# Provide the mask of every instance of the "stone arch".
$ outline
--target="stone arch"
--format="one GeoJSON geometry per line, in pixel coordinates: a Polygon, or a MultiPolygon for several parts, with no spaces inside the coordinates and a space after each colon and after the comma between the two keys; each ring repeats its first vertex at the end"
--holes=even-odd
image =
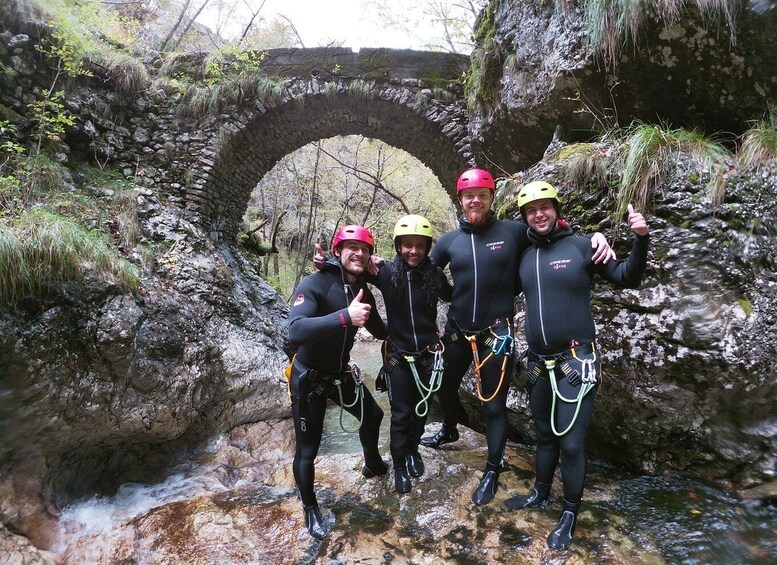
{"type": "Polygon", "coordinates": [[[419,87],[419,81],[402,81],[411,84],[401,85],[364,81],[329,81],[312,78],[292,85],[280,103],[273,107],[265,107],[258,103],[230,130],[222,130],[212,148],[200,175],[187,191],[187,210],[192,220],[203,227],[215,239],[235,237],[252,191],[261,178],[285,155],[311,142],[333,136],[358,134],[377,139],[407,152],[430,168],[444,187],[452,188],[460,171],[472,162],[466,124],[466,110],[460,96],[438,91],[436,99],[430,89],[419,87]]]}

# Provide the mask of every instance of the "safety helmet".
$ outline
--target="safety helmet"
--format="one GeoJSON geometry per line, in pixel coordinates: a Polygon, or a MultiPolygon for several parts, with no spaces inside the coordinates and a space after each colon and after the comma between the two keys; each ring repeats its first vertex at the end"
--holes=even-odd
{"type": "Polygon", "coordinates": [[[375,245],[375,241],[369,230],[363,226],[357,225],[346,225],[336,232],[332,242],[332,251],[336,250],[341,242],[348,240],[355,240],[363,242],[369,246],[371,254],[374,253],[375,245]]]}
{"type": "Polygon", "coordinates": [[[550,183],[543,181],[534,181],[525,185],[518,193],[517,202],[523,217],[525,218],[524,208],[528,203],[542,199],[553,199],[557,214],[560,214],[560,200],[556,190],[550,183]]]}
{"type": "Polygon", "coordinates": [[[406,235],[413,235],[422,236],[429,239],[427,249],[431,246],[431,240],[433,236],[433,229],[429,220],[422,216],[418,215],[407,215],[400,218],[395,225],[393,233],[395,247],[399,252],[399,237],[406,235]]]}
{"type": "Polygon", "coordinates": [[[407,235],[416,235],[428,237],[433,237],[433,230],[430,221],[424,217],[419,215],[408,215],[400,218],[395,225],[393,235],[395,240],[398,236],[407,235]]]}
{"type": "Polygon", "coordinates": [[[491,173],[483,169],[472,168],[463,172],[458,179],[456,189],[458,195],[462,190],[476,188],[486,188],[494,192],[495,188],[495,184],[491,173]]]}

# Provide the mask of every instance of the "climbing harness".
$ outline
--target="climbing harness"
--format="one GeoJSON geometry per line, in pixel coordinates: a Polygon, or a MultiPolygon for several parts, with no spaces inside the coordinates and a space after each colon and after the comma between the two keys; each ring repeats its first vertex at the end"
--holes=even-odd
{"type": "MultiPolygon", "coordinates": [[[[307,428],[307,406],[311,403],[326,402],[326,396],[330,386],[334,385],[337,389],[340,407],[339,423],[342,430],[348,433],[354,433],[359,431],[364,419],[364,384],[362,371],[355,363],[350,362],[347,370],[338,375],[327,375],[316,370],[307,368],[294,359],[292,365],[296,362],[301,372],[299,378],[300,425],[301,431],[305,432],[307,428]],[[358,402],[360,407],[360,415],[358,419],[358,425],[354,428],[345,427],[343,416],[346,408],[353,408],[358,402]],[[354,380],[354,387],[355,397],[352,403],[348,404],[344,402],[342,386],[348,377],[354,380]],[[313,386],[313,390],[308,390],[313,386]]],[[[291,379],[289,375],[288,387],[290,399],[294,400],[291,394],[291,379]]]]}
{"type": "Polygon", "coordinates": [[[429,406],[429,400],[441,387],[444,368],[443,356],[444,348],[442,342],[438,341],[439,347],[436,343],[434,349],[427,348],[428,352],[432,353],[433,357],[432,370],[430,376],[428,388],[424,385],[418,373],[415,362],[417,355],[409,354],[402,354],[410,368],[418,391],[421,396],[421,400],[415,405],[415,412],[418,417],[423,418],[428,414],[429,406]]]}
{"type": "MultiPolygon", "coordinates": [[[[376,379],[376,390],[387,390],[387,374],[404,359],[408,365],[421,398],[415,407],[415,414],[423,419],[428,413],[430,399],[441,387],[444,370],[444,364],[443,355],[445,348],[444,342],[438,338],[437,342],[418,352],[409,352],[400,349],[390,342],[392,353],[388,353],[388,345],[383,349],[384,364],[379,373],[378,379],[376,379]],[[419,374],[417,366],[419,362],[427,370],[431,364],[429,386],[425,385],[419,374]]],[[[383,343],[389,344],[390,339],[383,343]]]]}
{"type": "Polygon", "coordinates": [[[364,395],[363,386],[364,388],[363,374],[360,368],[354,362],[349,362],[349,370],[344,374],[350,374],[355,383],[355,396],[354,401],[350,404],[346,404],[343,399],[342,390],[342,381],[339,377],[334,380],[334,383],[337,388],[340,402],[340,414],[339,421],[341,429],[345,432],[350,433],[354,433],[359,431],[364,419],[364,395]],[[358,420],[358,425],[352,429],[346,428],[343,422],[343,415],[346,408],[350,408],[355,406],[358,401],[360,405],[360,416],[358,420]]]}
{"type": "Polygon", "coordinates": [[[582,374],[572,368],[569,364],[564,362],[567,358],[563,355],[542,359],[549,376],[551,387],[553,391],[550,422],[553,433],[559,438],[569,432],[575,423],[581,408],[583,397],[595,387],[598,381],[595,363],[597,358],[595,348],[592,343],[591,348],[592,359],[580,359],[574,347],[570,349],[572,358],[581,363],[582,374]],[[557,399],[566,403],[577,403],[572,420],[565,430],[558,432],[555,426],[555,419],[557,399]],[[559,390],[555,369],[557,365],[572,386],[580,386],[577,398],[566,398],[559,390]]]}
{"type": "Polygon", "coordinates": [[[484,331],[471,334],[463,334],[470,344],[473,356],[473,367],[476,377],[476,390],[478,398],[485,403],[492,401],[498,394],[505,379],[507,364],[514,351],[514,340],[512,324],[507,321],[506,325],[508,334],[502,335],[495,334],[494,328],[497,324],[490,326],[484,331]],[[482,391],[480,373],[481,368],[495,355],[499,355],[503,356],[499,382],[493,394],[487,398],[484,397],[482,391]],[[477,340],[487,330],[491,334],[483,340],[484,344],[490,346],[491,350],[487,356],[481,362],[479,356],[477,340]]]}

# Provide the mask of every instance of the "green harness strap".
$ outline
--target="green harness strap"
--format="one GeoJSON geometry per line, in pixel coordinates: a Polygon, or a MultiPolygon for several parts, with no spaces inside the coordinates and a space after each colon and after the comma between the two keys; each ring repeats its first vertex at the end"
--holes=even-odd
{"type": "Polygon", "coordinates": [[[343,399],[342,388],[342,382],[339,378],[333,381],[337,389],[340,402],[340,414],[339,421],[341,429],[347,433],[354,433],[359,431],[362,425],[364,418],[364,412],[363,405],[364,399],[362,371],[355,363],[351,362],[348,371],[355,382],[355,400],[350,404],[346,404],[343,399]],[[345,412],[345,408],[350,408],[355,406],[359,401],[360,405],[360,416],[358,420],[358,424],[353,430],[346,427],[343,420],[343,415],[345,412]]]}
{"type": "Polygon", "coordinates": [[[569,432],[575,423],[579,413],[583,399],[588,392],[596,386],[596,370],[594,365],[597,353],[593,352],[593,359],[578,359],[573,348],[572,353],[574,358],[582,363],[582,372],[580,389],[576,398],[567,398],[561,394],[558,388],[555,372],[556,359],[548,359],[544,360],[545,365],[548,372],[553,393],[551,411],[551,427],[554,434],[559,438],[569,432]],[[555,419],[557,398],[566,403],[576,403],[576,407],[574,415],[568,427],[563,432],[558,432],[555,426],[555,419]]]}
{"type": "Polygon", "coordinates": [[[443,350],[437,349],[434,353],[434,359],[432,371],[430,377],[430,383],[428,389],[422,382],[418,374],[415,362],[415,356],[411,355],[403,355],[410,368],[413,375],[416,386],[422,398],[415,406],[415,412],[417,416],[423,418],[428,414],[429,406],[428,402],[432,396],[439,390],[441,386],[444,367],[443,360],[443,350]]]}

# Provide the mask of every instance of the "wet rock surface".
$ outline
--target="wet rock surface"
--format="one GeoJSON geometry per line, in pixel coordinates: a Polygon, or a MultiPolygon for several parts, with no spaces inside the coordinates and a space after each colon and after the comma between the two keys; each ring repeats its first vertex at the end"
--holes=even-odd
{"type": "MultiPolygon", "coordinates": [[[[423,477],[413,481],[413,490],[404,496],[395,494],[392,475],[364,480],[360,472],[363,461],[358,453],[320,455],[316,464],[317,493],[325,520],[333,529],[323,541],[315,541],[304,528],[301,507],[293,487],[290,465],[294,447],[288,442],[267,442],[268,423],[238,429],[214,456],[215,468],[208,474],[221,477],[221,489],[157,507],[101,533],[83,536],[70,542],[61,554],[66,563],[99,562],[211,563],[293,563],[459,562],[566,563],[663,563],[658,551],[643,547],[617,531],[617,523],[628,516],[614,517],[604,523],[594,511],[598,502],[617,495],[617,486],[606,481],[592,492],[590,505],[582,509],[574,545],[566,553],[547,549],[545,539],[559,517],[561,503],[556,501],[545,509],[526,512],[510,511],[502,502],[514,493],[528,491],[533,477],[531,460],[526,449],[513,447],[495,501],[478,508],[469,499],[479,480],[485,455],[483,436],[462,427],[462,439],[448,449],[437,451],[421,448],[427,471],[423,477]],[[220,474],[229,469],[229,479],[220,474]]],[[[273,438],[285,429],[287,438],[292,432],[289,420],[273,423],[273,438]]]]}

